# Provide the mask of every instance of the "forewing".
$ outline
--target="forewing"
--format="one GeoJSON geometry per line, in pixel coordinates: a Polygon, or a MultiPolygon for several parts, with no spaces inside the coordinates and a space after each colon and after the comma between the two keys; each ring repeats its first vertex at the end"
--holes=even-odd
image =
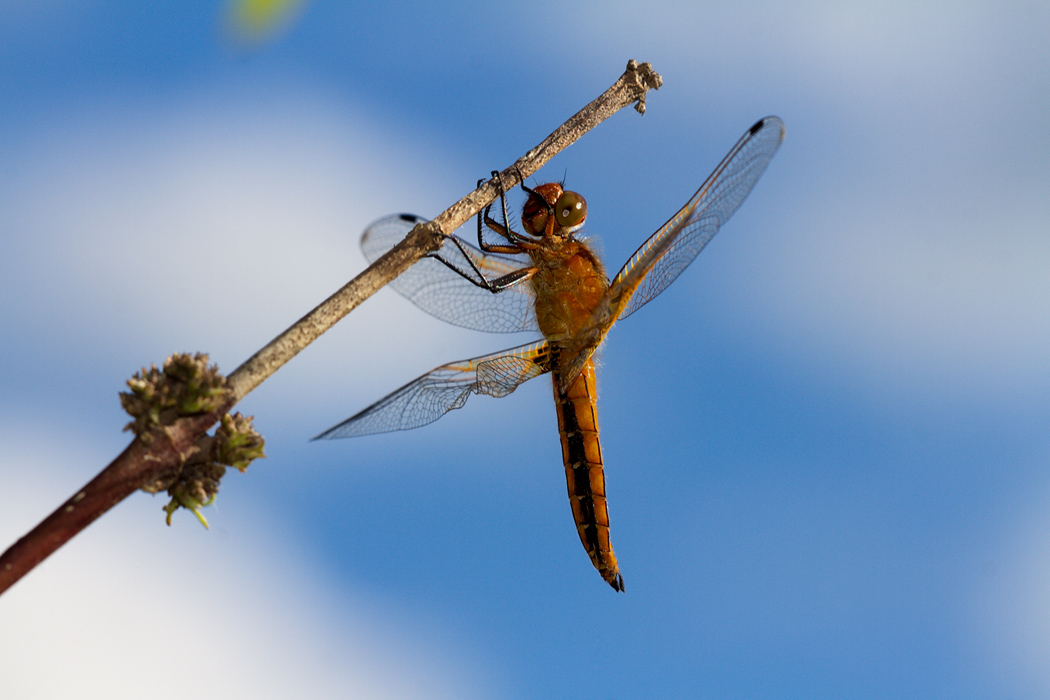
{"type": "MultiPolygon", "coordinates": [[[[539,330],[535,318],[533,286],[526,281],[496,293],[475,285],[437,260],[424,257],[390,283],[392,287],[424,311],[446,322],[477,330],[492,332],[511,332],[539,330]]],[[[411,214],[398,214],[385,217],[371,224],[361,238],[361,249],[371,264],[403,239],[414,226],[427,220],[411,214]]],[[[515,271],[531,263],[526,255],[502,255],[488,254],[460,239],[461,244],[477,268],[490,280],[515,271]]],[[[441,256],[468,274],[473,273],[463,252],[450,240],[446,240],[439,252],[441,256]]]]}
{"type": "Polygon", "coordinates": [[[784,125],[778,117],[771,116],[758,121],[740,139],[686,205],[648,239],[631,257],[613,280],[605,299],[593,312],[587,323],[567,346],[560,361],[563,392],[574,379],[615,321],[629,316],[662,292],[681,274],[744,201],[776,152],[784,136],[784,125]]]}
{"type": "Polygon", "coordinates": [[[615,292],[618,285],[634,291],[630,299],[625,301],[618,315],[619,320],[629,316],[666,289],[694,259],[745,200],[773,157],[784,137],[784,124],[778,117],[771,116],[758,121],[742,137],[684,207],[648,239],[632,256],[613,280],[610,291],[615,292]]]}
{"type": "Polygon", "coordinates": [[[416,428],[433,422],[449,411],[462,407],[471,393],[502,397],[512,392],[525,381],[550,371],[550,350],[545,342],[539,342],[490,355],[443,365],[414,380],[350,418],[318,435],[314,439],[334,439],[416,428]]]}

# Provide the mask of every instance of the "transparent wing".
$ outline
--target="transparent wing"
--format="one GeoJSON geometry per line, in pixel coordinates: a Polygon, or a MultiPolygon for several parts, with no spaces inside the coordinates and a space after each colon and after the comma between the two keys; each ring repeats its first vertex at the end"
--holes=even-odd
{"type": "MultiPolygon", "coordinates": [[[[492,332],[513,332],[539,330],[535,318],[533,287],[528,281],[510,287],[496,294],[473,284],[437,260],[424,257],[389,284],[422,310],[446,322],[476,330],[492,332]]],[[[398,214],[385,217],[371,224],[362,235],[361,247],[369,262],[373,262],[402,240],[414,226],[427,220],[411,214],[398,214]]],[[[490,280],[530,265],[531,261],[524,255],[498,255],[486,253],[459,238],[461,244],[474,263],[490,280]]],[[[447,239],[439,252],[442,257],[466,272],[471,271],[463,252],[447,239]]]]}
{"type": "Polygon", "coordinates": [[[624,287],[620,294],[631,294],[618,313],[617,319],[626,318],[658,295],[672,283],[693,260],[746,199],[779,147],[785,132],[783,123],[778,117],[770,116],[757,122],[742,137],[684,207],[648,239],[627,262],[613,280],[610,292],[615,294],[617,286],[624,287]]]}
{"type": "Polygon", "coordinates": [[[545,342],[538,342],[490,355],[451,363],[441,366],[414,380],[350,418],[318,435],[314,439],[334,439],[415,428],[433,422],[449,411],[462,407],[471,393],[502,397],[512,392],[525,381],[550,371],[550,350],[545,342]]]}
{"type": "Polygon", "coordinates": [[[773,157],[784,137],[784,125],[778,117],[770,116],[755,123],[739,140],[685,206],[649,238],[631,257],[613,280],[608,293],[579,333],[571,340],[559,361],[562,391],[569,386],[616,320],[626,318],[661,293],[683,272],[747,197],[773,157]]]}

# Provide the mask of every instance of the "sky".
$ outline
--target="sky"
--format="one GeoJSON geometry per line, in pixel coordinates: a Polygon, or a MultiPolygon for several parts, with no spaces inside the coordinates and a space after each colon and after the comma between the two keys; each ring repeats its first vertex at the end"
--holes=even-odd
{"type": "Polygon", "coordinates": [[[567,500],[549,379],[534,379],[506,398],[475,397],[436,423],[414,431],[319,443],[308,439],[437,365],[527,343],[533,336],[484,334],[441,324],[389,290],[379,292],[239,404],[266,439],[267,458],[225,478],[206,531],[185,511],[164,525],[165,497],[134,493],[0,597],[0,696],[7,698],[592,698],[1040,698],[1050,696],[1050,391],[1050,6],[1034,3],[628,3],[300,3],[275,32],[253,39],[230,30],[230,3],[47,2],[0,3],[0,517],[0,547],[14,542],[106,465],[129,442],[117,395],[133,372],[176,352],[206,352],[227,373],[366,266],[357,241],[369,222],[396,211],[435,217],[492,170],[505,168],[613,82],[629,60],[650,61],[665,80],[643,117],[626,108],[554,159],[534,181],[562,180],[588,199],[587,235],[613,271],[686,200],[745,130],[768,113],[784,119],[787,138],[748,200],[674,286],[612,331],[599,357],[600,416],[612,534],[627,590],[619,595],[601,580],[578,542],[567,500]]]}

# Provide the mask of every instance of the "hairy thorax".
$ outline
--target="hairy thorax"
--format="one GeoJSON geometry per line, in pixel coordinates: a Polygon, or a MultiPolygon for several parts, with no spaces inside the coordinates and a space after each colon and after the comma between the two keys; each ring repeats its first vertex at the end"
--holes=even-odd
{"type": "Polygon", "coordinates": [[[546,242],[530,253],[538,270],[531,280],[536,294],[536,317],[541,331],[549,341],[558,342],[573,336],[587,320],[608,289],[608,280],[601,263],[593,252],[582,242],[572,239],[560,239],[546,242]]]}

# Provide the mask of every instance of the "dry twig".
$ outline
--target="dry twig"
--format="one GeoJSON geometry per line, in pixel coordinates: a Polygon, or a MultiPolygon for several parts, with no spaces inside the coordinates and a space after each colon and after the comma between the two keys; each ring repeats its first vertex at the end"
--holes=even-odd
{"type": "MultiPolygon", "coordinates": [[[[224,401],[207,413],[176,418],[161,427],[152,428],[145,439],[138,435],[116,459],[65,503],[0,556],[0,594],[93,521],[135,491],[167,477],[179,470],[189,457],[201,451],[209,430],[234,404],[370,296],[428,253],[437,251],[445,238],[499,195],[495,180],[489,180],[428,223],[417,225],[403,241],[242,364],[227,377],[229,391],[224,401]]],[[[634,103],[639,112],[644,114],[646,91],[659,88],[663,79],[646,63],[639,64],[631,60],[624,74],[607,90],[500,174],[504,185],[509,188],[532,174],[559,152],[623,107],[634,103]]]]}

